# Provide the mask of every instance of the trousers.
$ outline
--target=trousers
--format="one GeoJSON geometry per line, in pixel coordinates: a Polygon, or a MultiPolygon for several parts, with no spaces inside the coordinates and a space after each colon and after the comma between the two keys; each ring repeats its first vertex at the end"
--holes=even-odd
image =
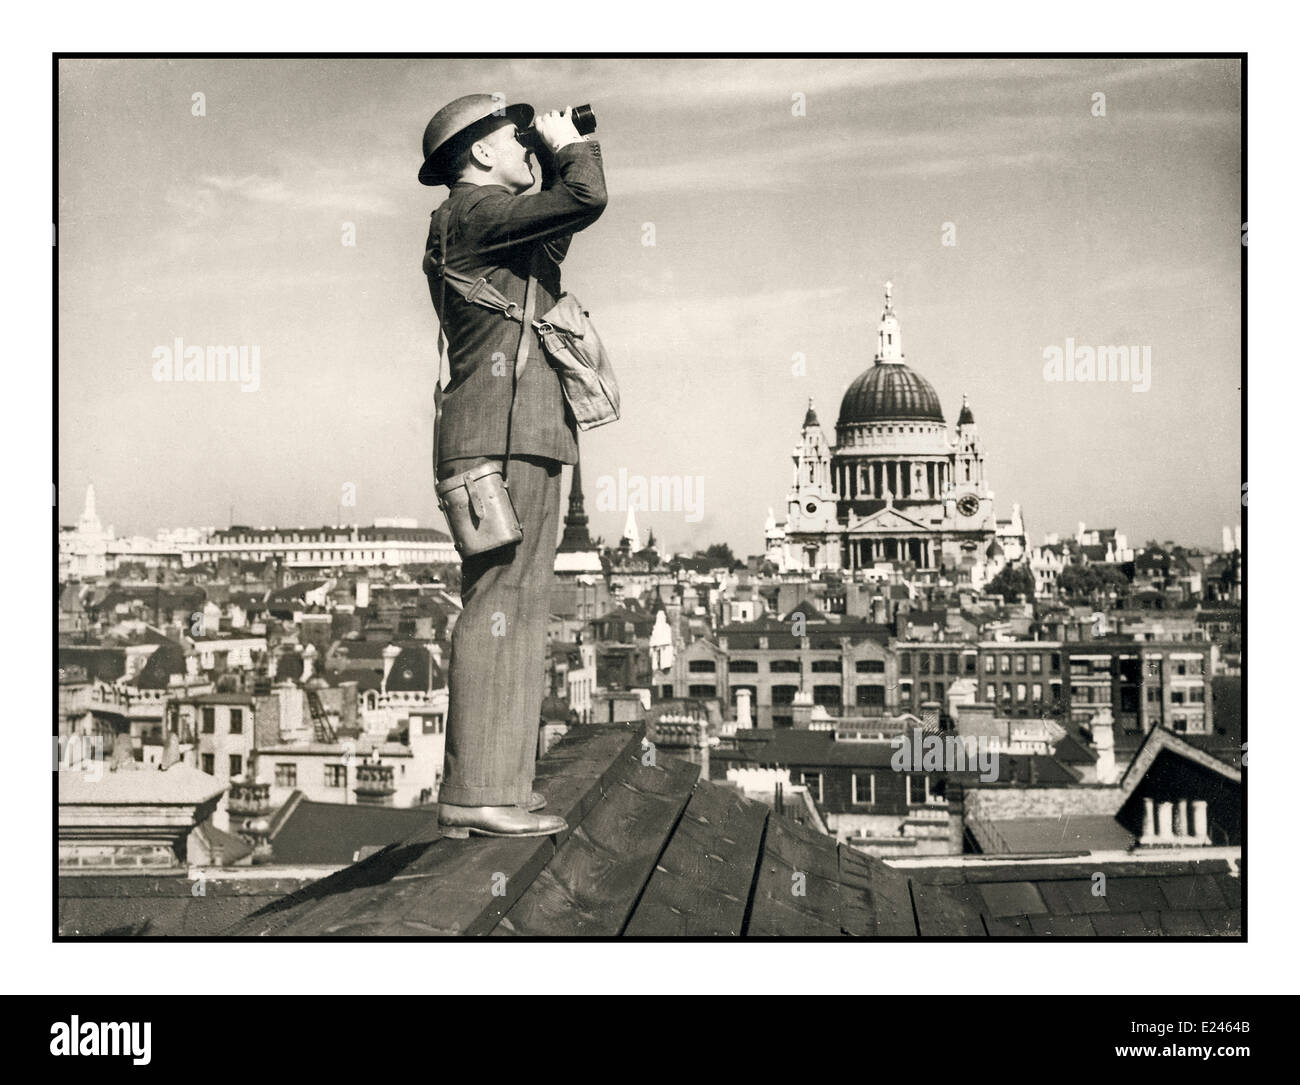
{"type": "MultiPolygon", "coordinates": [[[[545,680],[546,632],[550,610],[559,519],[561,462],[541,457],[511,455],[507,475],[509,492],[522,528],[521,542],[463,559],[461,593],[463,608],[452,633],[448,680],[449,700],[444,766],[438,801],[463,806],[526,805],[532,791],[545,680]]],[[[490,460],[488,456],[449,458],[438,467],[439,480],[490,460]]]]}

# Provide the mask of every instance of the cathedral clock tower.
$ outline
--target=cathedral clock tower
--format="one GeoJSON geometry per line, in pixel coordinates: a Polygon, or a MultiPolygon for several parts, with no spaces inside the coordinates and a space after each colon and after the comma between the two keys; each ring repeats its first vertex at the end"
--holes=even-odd
{"type": "Polygon", "coordinates": [[[789,517],[786,532],[819,532],[834,529],[836,518],[836,501],[831,482],[831,452],[810,398],[801,433],[801,441],[793,449],[794,483],[787,500],[789,517]]]}

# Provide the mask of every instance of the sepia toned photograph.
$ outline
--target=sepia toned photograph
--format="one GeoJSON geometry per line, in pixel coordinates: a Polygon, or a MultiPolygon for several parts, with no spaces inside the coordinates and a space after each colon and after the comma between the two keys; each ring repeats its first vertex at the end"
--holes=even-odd
{"type": "Polygon", "coordinates": [[[55,55],[56,510],[53,941],[394,939],[928,941],[996,941],[1245,941],[1245,469],[1246,55],[534,55],[55,55]]]}

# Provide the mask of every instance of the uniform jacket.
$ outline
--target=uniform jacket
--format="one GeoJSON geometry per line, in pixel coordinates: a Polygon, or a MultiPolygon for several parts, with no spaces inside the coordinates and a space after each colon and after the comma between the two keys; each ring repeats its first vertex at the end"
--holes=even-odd
{"type": "MultiPolygon", "coordinates": [[[[517,196],[502,186],[453,185],[449,199],[434,212],[423,263],[436,311],[440,301],[440,280],[436,273],[440,242],[440,216],[448,215],[447,265],[473,278],[484,277],[502,294],[523,307],[529,268],[537,277],[535,320],[549,309],[561,293],[560,268],[573,234],[596,221],[606,205],[606,192],[599,144],[591,140],[567,145],[553,155],[538,155],[544,170],[542,190],[517,196]]],[[[441,432],[434,436],[439,460],[470,456],[503,456],[520,322],[467,302],[449,285],[445,293],[447,313],[439,313],[449,341],[450,379],[444,390],[441,432]],[[493,374],[493,356],[505,361],[493,374]]],[[[510,439],[510,455],[534,455],[574,464],[577,458],[577,429],[562,393],[559,377],[548,361],[532,328],[527,365],[518,383],[510,439]]]]}

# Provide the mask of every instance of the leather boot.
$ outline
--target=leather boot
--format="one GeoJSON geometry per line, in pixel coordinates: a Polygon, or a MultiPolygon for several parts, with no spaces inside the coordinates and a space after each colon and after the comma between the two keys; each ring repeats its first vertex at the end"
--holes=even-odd
{"type": "Polygon", "coordinates": [[[541,837],[555,834],[568,828],[565,820],[557,816],[534,814],[514,806],[482,806],[474,807],[439,804],[438,813],[439,825],[444,836],[460,839],[473,835],[496,837],[541,837]]]}

